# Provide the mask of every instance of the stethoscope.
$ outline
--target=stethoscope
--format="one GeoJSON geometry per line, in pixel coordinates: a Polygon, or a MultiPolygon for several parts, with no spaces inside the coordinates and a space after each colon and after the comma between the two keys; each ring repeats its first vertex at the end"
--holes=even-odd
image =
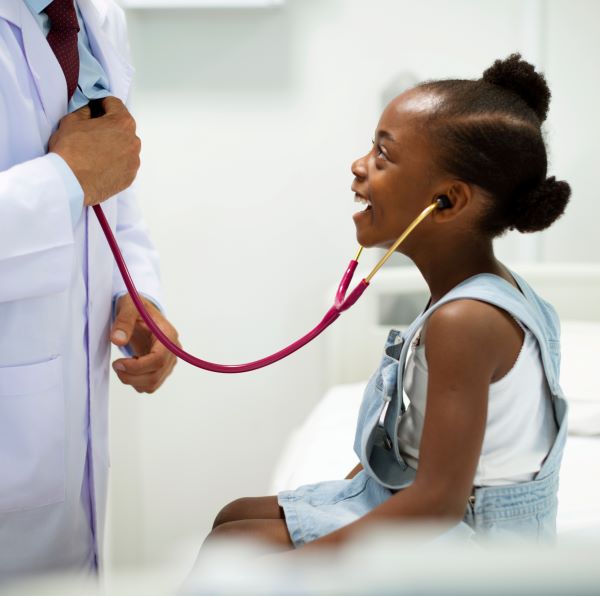
{"type": "Polygon", "coordinates": [[[223,373],[240,373],[252,371],[272,364],[290,355],[316,338],[338,318],[340,314],[354,305],[367,288],[376,273],[417,226],[433,211],[450,207],[450,201],[446,195],[440,195],[415,218],[374,267],[368,275],[360,281],[354,289],[346,296],[350,284],[354,275],[363,247],[361,246],[355,258],[351,260],[338,286],[334,302],[321,321],[308,333],[288,346],[269,356],[245,364],[225,365],[210,362],[196,357],[179,347],[167,337],[149,315],[139,295],[115,238],[100,205],[94,205],[93,209],[105,235],[125,284],[140,315],[159,341],[176,356],[195,366],[209,371],[223,373]]]}
{"type": "MultiPolygon", "coordinates": [[[[100,205],[94,205],[93,209],[107,240],[128,291],[141,317],[159,341],[176,356],[192,365],[209,371],[223,373],[241,373],[256,370],[272,364],[290,355],[313,340],[334,322],[344,311],[349,309],[360,297],[369,285],[372,278],[414,229],[431,213],[437,209],[445,209],[451,206],[449,198],[445,195],[440,195],[415,218],[363,280],[346,296],[347,291],[355,272],[363,247],[361,246],[355,258],[351,260],[341,280],[336,293],[334,303],[319,323],[308,333],[285,348],[271,355],[249,363],[233,365],[223,365],[203,360],[192,355],[173,343],[161,330],[148,313],[139,295],[115,238],[100,205]]],[[[88,103],[92,119],[100,116],[104,113],[100,100],[92,100],[88,103]]]]}

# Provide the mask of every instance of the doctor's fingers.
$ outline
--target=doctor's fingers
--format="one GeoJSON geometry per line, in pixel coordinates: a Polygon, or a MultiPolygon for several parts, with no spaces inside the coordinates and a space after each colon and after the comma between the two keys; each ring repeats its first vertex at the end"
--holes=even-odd
{"type": "Polygon", "coordinates": [[[71,120],[75,121],[86,120],[91,120],[91,111],[88,105],[86,105],[64,116],[60,123],[71,120]]]}
{"type": "Polygon", "coordinates": [[[138,321],[138,312],[132,304],[126,304],[121,308],[120,308],[113,324],[111,331],[111,341],[117,345],[122,346],[128,344],[138,321]]]}
{"type": "Polygon", "coordinates": [[[113,367],[118,372],[124,372],[131,375],[138,375],[150,374],[162,371],[168,368],[170,373],[176,362],[176,357],[160,344],[152,348],[150,353],[134,358],[126,358],[117,360],[113,363],[113,367]]]}
{"type": "Polygon", "coordinates": [[[104,110],[104,117],[107,117],[117,122],[122,126],[133,133],[135,133],[137,127],[136,122],[126,106],[124,105],[122,101],[115,97],[110,96],[102,99],[102,106],[104,110]]]}
{"type": "Polygon", "coordinates": [[[177,362],[176,358],[171,355],[163,361],[150,358],[150,354],[141,358],[120,360],[113,362],[113,367],[121,382],[132,386],[139,392],[143,392],[152,393],[157,390],[171,373],[177,362]],[[125,370],[118,370],[115,366],[120,363],[125,370]],[[157,362],[162,363],[157,369],[152,368],[157,362]],[[145,363],[140,363],[140,361],[145,361],[145,363]]]}
{"type": "Polygon", "coordinates": [[[107,96],[101,100],[105,115],[114,115],[126,113],[129,114],[128,109],[122,101],[116,97],[112,96],[107,96]]]}
{"type": "Polygon", "coordinates": [[[86,105],[79,109],[67,114],[60,120],[57,131],[52,135],[55,136],[59,130],[64,133],[73,126],[77,127],[81,127],[82,123],[86,121],[91,121],[91,113],[89,107],[86,105]]]}
{"type": "Polygon", "coordinates": [[[167,375],[166,375],[164,371],[155,371],[150,373],[138,375],[117,371],[116,373],[121,382],[132,387],[137,391],[141,393],[154,393],[162,384],[167,375]]]}
{"type": "Polygon", "coordinates": [[[88,122],[85,126],[100,128],[109,126],[114,127],[115,125],[127,132],[133,134],[136,132],[137,126],[136,121],[123,103],[118,99],[114,97],[108,97],[101,100],[104,111],[103,117],[91,119],[91,111],[88,104],[64,116],[58,126],[64,128],[70,125],[79,123],[88,122]]]}

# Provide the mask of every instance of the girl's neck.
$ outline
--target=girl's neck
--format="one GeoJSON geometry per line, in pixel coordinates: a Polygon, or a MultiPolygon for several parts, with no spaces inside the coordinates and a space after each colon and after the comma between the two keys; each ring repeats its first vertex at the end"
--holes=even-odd
{"type": "Polygon", "coordinates": [[[498,275],[514,285],[514,281],[504,267],[495,257],[491,240],[485,240],[478,242],[473,239],[468,239],[467,241],[455,243],[450,251],[447,247],[431,247],[413,259],[428,285],[431,295],[431,304],[435,303],[454,287],[466,279],[481,273],[490,273],[498,275]]]}

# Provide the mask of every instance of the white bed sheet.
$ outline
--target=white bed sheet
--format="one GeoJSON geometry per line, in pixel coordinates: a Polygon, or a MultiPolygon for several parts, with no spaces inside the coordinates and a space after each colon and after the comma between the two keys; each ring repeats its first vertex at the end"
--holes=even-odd
{"type": "MultiPolygon", "coordinates": [[[[292,489],[304,484],[330,479],[343,478],[358,462],[352,448],[356,418],[365,383],[334,386],[317,405],[306,420],[290,437],[280,458],[272,480],[271,489],[275,494],[281,490],[292,489]]],[[[560,481],[557,529],[560,534],[573,534],[590,533],[600,537],[600,436],[569,436],[564,455],[560,481]]]]}
{"type": "Polygon", "coordinates": [[[561,469],[559,492],[559,504],[557,520],[557,529],[560,534],[565,534],[569,532],[584,532],[593,531],[600,537],[600,436],[590,437],[568,436],[561,469]]]}

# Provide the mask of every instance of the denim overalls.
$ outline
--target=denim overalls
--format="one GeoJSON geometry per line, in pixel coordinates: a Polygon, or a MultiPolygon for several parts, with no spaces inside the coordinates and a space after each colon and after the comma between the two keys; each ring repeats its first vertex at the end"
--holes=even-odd
{"type": "Polygon", "coordinates": [[[511,485],[488,487],[475,487],[468,501],[463,519],[454,535],[469,536],[478,540],[523,539],[548,542],[554,539],[557,508],[558,475],[567,432],[567,405],[559,385],[560,350],[558,318],[552,306],[540,298],[522,278],[511,272],[521,291],[500,277],[492,274],[480,274],[465,280],[423,313],[402,333],[395,330],[390,331],[380,366],[368,382],[359,412],[354,447],[364,469],[351,480],[338,480],[306,485],[295,490],[281,492],[277,498],[284,511],[289,532],[295,547],[309,542],[348,524],[364,515],[414,480],[416,471],[405,463],[400,455],[397,438],[399,421],[405,410],[403,399],[403,383],[404,369],[412,339],[433,312],[447,302],[459,299],[477,299],[502,308],[526,326],[538,341],[543,366],[552,398],[558,432],[550,451],[533,480],[511,485]]]}

